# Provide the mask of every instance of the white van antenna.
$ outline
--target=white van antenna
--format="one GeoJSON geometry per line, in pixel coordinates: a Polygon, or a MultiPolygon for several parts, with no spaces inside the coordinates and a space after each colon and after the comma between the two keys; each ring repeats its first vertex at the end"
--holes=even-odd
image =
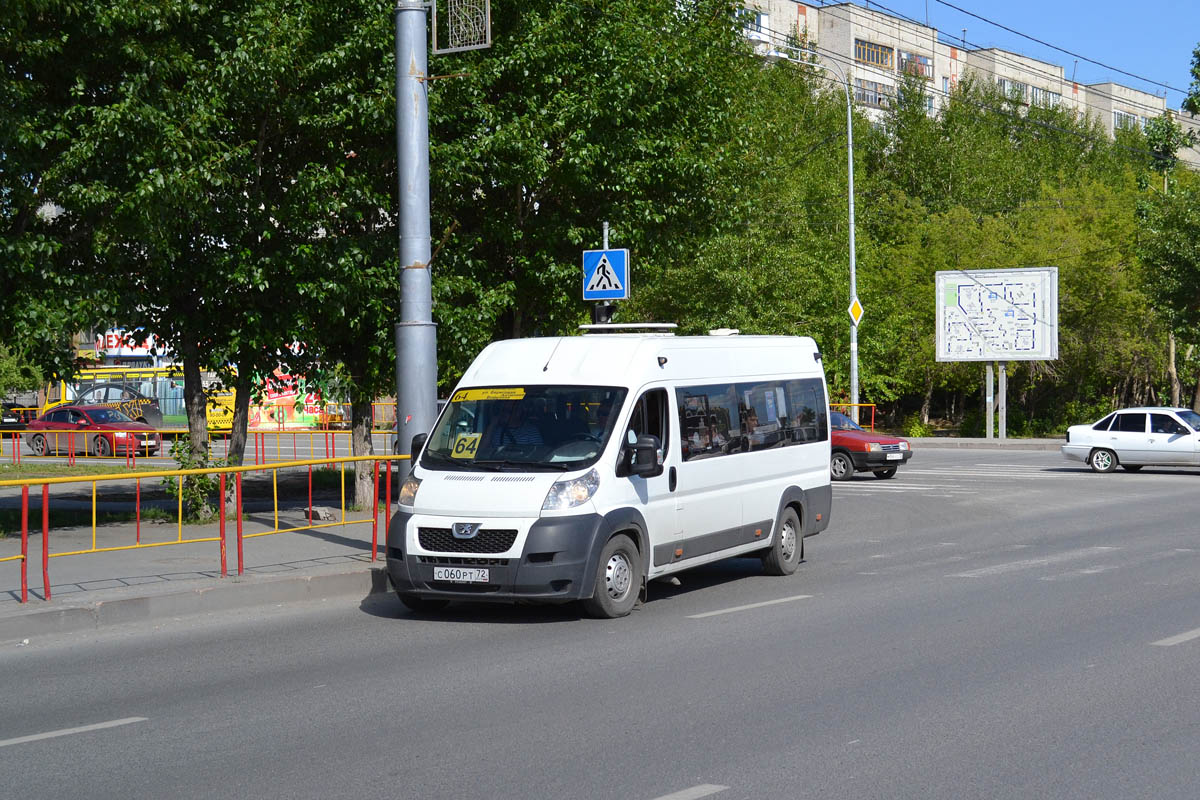
{"type": "Polygon", "coordinates": [[[548,371],[549,364],[561,343],[564,337],[559,337],[546,362],[543,367],[543,372],[548,371]]]}
{"type": "Polygon", "coordinates": [[[580,324],[578,328],[586,333],[602,333],[606,332],[625,333],[640,331],[647,331],[665,334],[671,334],[678,327],[676,323],[596,323],[592,324],[580,324]]]}

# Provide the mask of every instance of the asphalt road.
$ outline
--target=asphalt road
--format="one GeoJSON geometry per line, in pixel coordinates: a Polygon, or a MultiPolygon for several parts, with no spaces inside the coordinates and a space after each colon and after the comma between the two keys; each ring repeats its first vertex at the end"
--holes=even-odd
{"type": "Polygon", "coordinates": [[[768,578],[748,559],[685,574],[679,586],[652,584],[651,599],[626,620],[582,620],[573,609],[460,606],[438,616],[415,617],[388,596],[359,605],[329,602],[45,639],[1,652],[0,772],[8,798],[145,797],[629,798],[635,800],[717,798],[1194,798],[1200,795],[1200,469],[1095,475],[1051,452],[924,451],[890,482],[867,476],[835,487],[832,526],[807,542],[807,561],[794,577],[768,578]]]}

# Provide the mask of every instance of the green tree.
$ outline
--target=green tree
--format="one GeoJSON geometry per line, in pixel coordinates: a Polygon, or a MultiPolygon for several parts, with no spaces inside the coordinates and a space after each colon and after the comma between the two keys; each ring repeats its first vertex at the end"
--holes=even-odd
{"type": "Polygon", "coordinates": [[[584,319],[587,310],[579,298],[580,250],[599,245],[601,222],[612,223],[611,245],[631,248],[638,282],[650,277],[695,235],[716,229],[726,218],[738,184],[728,178],[747,148],[737,110],[758,63],[749,57],[734,22],[733,4],[719,0],[629,0],[565,2],[554,0],[498,0],[492,7],[493,48],[434,60],[432,70],[466,76],[434,82],[430,91],[434,236],[446,244],[432,266],[444,381],[454,381],[468,358],[493,337],[565,332],[584,319]]]}
{"type": "Polygon", "coordinates": [[[64,4],[32,0],[7,5],[0,21],[0,167],[0,315],[12,357],[37,374],[69,375],[74,368],[73,332],[90,327],[105,306],[105,298],[92,292],[88,271],[57,268],[59,251],[86,235],[61,214],[63,210],[47,194],[46,175],[67,145],[62,116],[76,104],[74,74],[57,64],[63,56],[62,40],[69,39],[82,45],[71,57],[82,72],[94,69],[97,56],[85,19],[64,4]]]}
{"type": "Polygon", "coordinates": [[[33,364],[20,352],[11,350],[7,345],[0,343],[0,399],[14,392],[29,391],[37,389],[43,384],[44,378],[37,366],[33,364]]]}
{"type": "MultiPolygon", "coordinates": [[[[1148,199],[1142,206],[1142,223],[1138,246],[1139,253],[1147,268],[1147,279],[1150,292],[1175,329],[1183,331],[1187,341],[1195,342],[1200,339],[1200,188],[1194,179],[1175,191],[1148,199]]],[[[1192,405],[1197,405],[1200,398],[1199,391],[1192,405]]]]}
{"type": "Polygon", "coordinates": [[[1190,72],[1192,78],[1187,95],[1182,104],[1182,108],[1194,116],[1200,113],[1200,44],[1193,50],[1190,72]]]}
{"type": "Polygon", "coordinates": [[[128,0],[91,6],[45,0],[38,24],[37,62],[28,69],[33,85],[64,86],[62,108],[39,123],[38,135],[53,141],[56,149],[38,181],[39,194],[65,209],[56,225],[77,235],[55,239],[54,273],[87,275],[104,290],[94,315],[155,334],[182,359],[191,443],[197,455],[207,447],[201,370],[217,370],[237,389],[232,454],[240,460],[254,380],[281,365],[299,374],[312,368],[321,330],[310,327],[301,309],[321,302],[320,287],[338,280],[310,251],[337,232],[336,221],[382,214],[377,191],[364,198],[355,183],[356,173],[379,170],[367,183],[387,182],[388,160],[353,156],[383,139],[378,87],[388,70],[387,6],[370,0],[355,2],[215,0],[210,3],[128,0]],[[374,103],[369,126],[347,124],[357,110],[374,103]],[[64,33],[55,27],[60,15],[74,22],[64,33]]]}

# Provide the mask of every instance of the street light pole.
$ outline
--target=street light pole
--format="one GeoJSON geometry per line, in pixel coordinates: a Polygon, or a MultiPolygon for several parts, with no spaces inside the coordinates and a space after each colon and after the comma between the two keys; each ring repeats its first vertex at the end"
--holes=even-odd
{"type": "MultiPolygon", "coordinates": [[[[797,62],[834,72],[842,82],[845,91],[847,108],[846,114],[847,120],[849,247],[849,287],[850,307],[861,306],[857,301],[856,280],[855,213],[854,202],[854,174],[852,98],[849,81],[845,73],[833,62],[827,65],[819,62],[797,62]]],[[[851,419],[857,423],[859,419],[859,406],[858,343],[856,314],[851,310],[850,335],[850,389],[851,419]]]]}
{"type": "MultiPolygon", "coordinates": [[[[427,8],[421,0],[397,0],[395,11],[397,156],[399,200],[400,316],[395,328],[397,401],[396,422],[399,454],[410,455],[412,436],[430,431],[436,415],[437,360],[436,327],[432,320],[428,120],[427,91],[427,8]]],[[[406,477],[411,467],[409,460],[396,463],[400,478],[406,477]]]]}

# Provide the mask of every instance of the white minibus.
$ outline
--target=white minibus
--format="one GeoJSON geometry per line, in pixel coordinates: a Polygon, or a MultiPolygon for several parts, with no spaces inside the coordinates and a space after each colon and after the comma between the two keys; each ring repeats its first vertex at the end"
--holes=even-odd
{"type": "Polygon", "coordinates": [[[391,583],[406,607],[432,612],[452,601],[580,601],[593,617],[628,615],[653,579],[733,556],[758,556],[769,574],[791,575],[804,557],[804,539],[827,528],[831,507],[828,399],[820,352],[810,337],[716,335],[606,334],[499,341],[483,350],[464,374],[428,437],[414,437],[412,467],[387,530],[387,569],[391,583]]]}

